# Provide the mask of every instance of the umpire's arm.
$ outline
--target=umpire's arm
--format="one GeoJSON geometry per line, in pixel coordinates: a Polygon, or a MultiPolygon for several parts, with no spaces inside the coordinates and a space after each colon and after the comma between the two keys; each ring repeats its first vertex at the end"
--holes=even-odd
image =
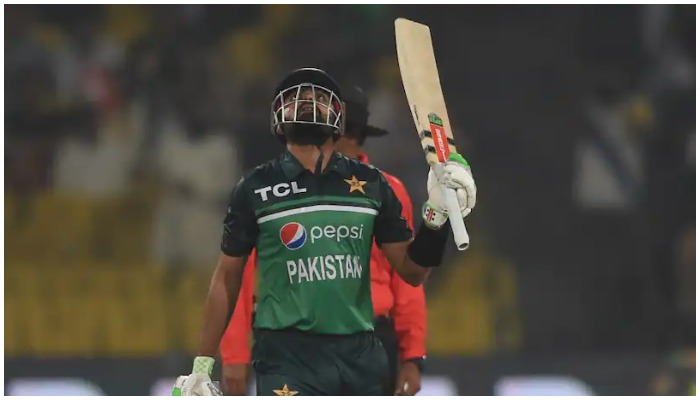
{"type": "MultiPolygon", "coordinates": [[[[425,298],[423,287],[413,287],[409,285],[397,274],[391,274],[391,290],[394,296],[394,306],[392,311],[395,330],[398,340],[401,361],[423,358],[426,353],[425,345],[427,320],[425,298]]],[[[402,214],[411,229],[414,230],[413,217],[413,209],[411,199],[404,185],[398,178],[391,176],[385,176],[402,206],[402,214]]]]}

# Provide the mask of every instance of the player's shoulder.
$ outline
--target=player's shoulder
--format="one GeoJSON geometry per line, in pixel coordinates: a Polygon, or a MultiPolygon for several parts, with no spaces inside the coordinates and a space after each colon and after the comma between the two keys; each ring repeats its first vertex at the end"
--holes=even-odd
{"type": "Polygon", "coordinates": [[[347,157],[339,154],[340,159],[341,158],[340,162],[345,163],[348,173],[354,175],[358,177],[358,179],[370,181],[381,181],[385,179],[381,170],[374,166],[370,164],[362,162],[356,159],[347,157]]]}
{"type": "Polygon", "coordinates": [[[348,159],[353,169],[355,169],[358,178],[379,183],[381,185],[389,186],[391,188],[395,191],[399,191],[406,192],[405,186],[401,180],[395,176],[369,163],[363,162],[356,159],[348,159]],[[365,178],[360,178],[361,176],[365,178]]]}
{"type": "Polygon", "coordinates": [[[261,181],[267,181],[271,178],[276,178],[279,174],[279,158],[274,158],[247,170],[243,173],[238,185],[241,186],[246,186],[261,181]]]}

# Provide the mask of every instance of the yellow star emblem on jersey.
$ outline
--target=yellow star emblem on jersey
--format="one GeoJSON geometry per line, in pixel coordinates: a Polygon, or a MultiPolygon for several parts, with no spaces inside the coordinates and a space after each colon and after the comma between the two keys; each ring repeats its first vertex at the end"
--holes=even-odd
{"type": "Polygon", "coordinates": [[[355,191],[359,191],[364,194],[366,194],[363,187],[368,182],[366,181],[359,180],[353,175],[351,179],[344,179],[345,182],[350,185],[349,190],[350,194],[351,193],[355,191]]]}
{"type": "Polygon", "coordinates": [[[289,389],[287,385],[288,384],[284,384],[282,389],[278,390],[273,390],[274,393],[279,396],[293,396],[298,394],[298,391],[294,391],[289,389]]]}

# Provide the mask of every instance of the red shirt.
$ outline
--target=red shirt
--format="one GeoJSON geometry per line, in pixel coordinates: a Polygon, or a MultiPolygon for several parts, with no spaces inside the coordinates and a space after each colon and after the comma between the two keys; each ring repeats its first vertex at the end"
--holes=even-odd
{"type": "MultiPolygon", "coordinates": [[[[423,287],[414,287],[404,282],[391,266],[375,242],[372,248],[370,260],[371,293],[375,316],[389,316],[393,319],[402,360],[425,356],[426,320],[426,311],[423,287]]],[[[244,271],[242,284],[232,318],[222,338],[220,346],[223,364],[249,364],[251,359],[249,345],[255,299],[254,280],[256,265],[256,254],[255,249],[249,257],[244,271]]],[[[413,230],[411,201],[405,187],[398,178],[384,172],[384,176],[403,205],[402,213],[413,230]]],[[[366,154],[360,154],[358,158],[365,163],[369,163],[366,154]]]]}

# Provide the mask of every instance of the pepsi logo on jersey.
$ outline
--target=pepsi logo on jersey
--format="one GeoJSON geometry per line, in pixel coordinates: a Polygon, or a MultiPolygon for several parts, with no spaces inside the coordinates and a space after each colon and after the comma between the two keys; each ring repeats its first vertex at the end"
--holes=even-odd
{"type": "MultiPolygon", "coordinates": [[[[310,240],[312,244],[321,239],[329,239],[335,242],[339,242],[347,238],[352,239],[363,239],[364,224],[357,226],[348,226],[344,225],[336,226],[331,225],[321,226],[314,226],[310,228],[310,240]]],[[[296,250],[302,247],[305,243],[307,239],[307,231],[304,226],[296,222],[291,222],[284,225],[280,230],[280,238],[284,246],[291,250],[296,250]]]]}
{"type": "Polygon", "coordinates": [[[291,222],[284,225],[280,230],[280,238],[285,247],[290,250],[296,250],[302,247],[306,241],[307,235],[306,230],[304,226],[295,222],[291,222]]]}

